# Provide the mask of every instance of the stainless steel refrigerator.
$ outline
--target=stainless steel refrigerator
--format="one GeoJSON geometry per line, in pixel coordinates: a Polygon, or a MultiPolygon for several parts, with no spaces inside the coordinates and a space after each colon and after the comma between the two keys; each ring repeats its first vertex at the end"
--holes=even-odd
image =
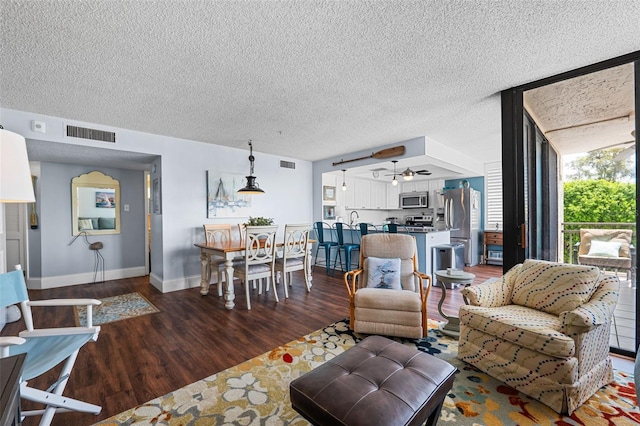
{"type": "Polygon", "coordinates": [[[444,194],[444,220],[447,228],[451,230],[451,244],[462,243],[465,245],[465,262],[466,266],[472,266],[479,263],[480,251],[480,233],[481,197],[479,192],[471,188],[448,189],[444,194]]]}

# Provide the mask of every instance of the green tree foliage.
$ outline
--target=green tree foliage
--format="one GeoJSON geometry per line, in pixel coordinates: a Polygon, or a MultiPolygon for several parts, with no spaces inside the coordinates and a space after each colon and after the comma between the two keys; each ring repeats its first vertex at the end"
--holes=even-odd
{"type": "Polygon", "coordinates": [[[635,173],[633,169],[633,161],[628,159],[620,161],[615,160],[616,155],[622,151],[622,147],[613,149],[593,151],[582,157],[580,157],[570,163],[569,167],[575,171],[566,177],[570,180],[605,180],[611,182],[617,182],[627,180],[635,177],[635,173]]]}
{"type": "Polygon", "coordinates": [[[636,198],[635,200],[636,187],[635,183],[625,183],[613,182],[603,179],[597,180],[587,180],[567,182],[564,185],[564,222],[635,222],[636,198]]]}

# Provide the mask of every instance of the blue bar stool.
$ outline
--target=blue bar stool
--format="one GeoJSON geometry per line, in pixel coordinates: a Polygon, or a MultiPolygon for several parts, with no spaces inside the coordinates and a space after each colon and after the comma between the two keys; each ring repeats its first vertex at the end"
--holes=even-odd
{"type": "Polygon", "coordinates": [[[384,232],[393,233],[397,233],[398,231],[398,225],[394,223],[388,223],[390,224],[386,224],[383,226],[383,230],[384,232]]]}
{"type": "Polygon", "coordinates": [[[336,254],[334,258],[334,265],[336,265],[338,256],[340,259],[341,269],[344,267],[341,255],[339,250],[344,250],[345,256],[346,271],[351,270],[351,255],[352,251],[356,250],[360,250],[360,244],[352,242],[348,243],[345,243],[343,228],[344,224],[340,222],[334,224],[335,227],[338,243],[336,254]]]}
{"type": "Polygon", "coordinates": [[[376,226],[372,224],[366,223],[361,223],[359,224],[360,234],[361,236],[366,235],[371,231],[375,231],[376,232],[378,231],[376,226]]]}
{"type": "Polygon", "coordinates": [[[318,259],[318,253],[321,248],[325,251],[325,261],[326,273],[329,274],[331,265],[330,264],[331,255],[331,251],[333,247],[338,248],[338,242],[332,240],[331,235],[331,227],[327,224],[323,222],[315,222],[314,226],[316,234],[316,251],[315,255],[314,266],[316,266],[318,259]],[[325,234],[326,231],[329,234],[325,234]]]}

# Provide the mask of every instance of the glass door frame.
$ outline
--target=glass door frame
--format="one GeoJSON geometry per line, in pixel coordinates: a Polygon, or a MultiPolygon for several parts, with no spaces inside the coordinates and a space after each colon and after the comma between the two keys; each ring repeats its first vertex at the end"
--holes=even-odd
{"type": "MultiPolygon", "coordinates": [[[[502,163],[503,185],[503,218],[504,222],[503,245],[503,268],[505,272],[516,264],[524,261],[529,255],[528,244],[530,228],[528,197],[526,186],[528,177],[526,172],[531,165],[525,143],[525,127],[524,120],[525,112],[523,104],[524,93],[528,90],[625,64],[634,63],[634,78],[635,112],[640,111],[640,50],[632,53],[512,88],[501,91],[502,117],[502,163]]],[[[640,114],[635,114],[635,128],[640,130],[640,114]]],[[[640,327],[636,327],[636,348],[640,340],[640,327]]],[[[638,206],[636,206],[636,226],[637,230],[640,221],[638,206]]],[[[638,170],[639,151],[636,145],[636,178],[638,170]]],[[[640,199],[640,188],[636,184],[636,200],[640,199]]],[[[620,350],[622,354],[635,357],[635,353],[620,350]]],[[[640,297],[636,291],[636,306],[640,306],[640,297]]],[[[532,232],[535,237],[540,230],[536,229],[532,232]]],[[[636,324],[639,319],[636,311],[636,324]]],[[[636,258],[636,269],[639,263],[636,258]]]]}

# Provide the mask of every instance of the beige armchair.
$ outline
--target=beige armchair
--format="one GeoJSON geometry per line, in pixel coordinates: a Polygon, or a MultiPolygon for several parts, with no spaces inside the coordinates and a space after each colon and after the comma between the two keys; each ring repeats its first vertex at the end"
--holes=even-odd
{"type": "Polygon", "coordinates": [[[470,303],[459,308],[460,330],[458,358],[470,364],[510,386],[547,405],[559,413],[570,414],[586,401],[601,387],[613,381],[612,362],[609,355],[611,318],[618,299],[619,281],[616,276],[603,276],[597,267],[556,263],[537,260],[527,260],[522,264],[516,265],[501,278],[463,289],[462,293],[470,303]]]}
{"type": "Polygon", "coordinates": [[[358,333],[417,338],[425,336],[427,332],[427,299],[431,286],[431,277],[417,271],[416,242],[413,236],[406,234],[379,233],[364,235],[361,242],[360,255],[360,268],[345,273],[344,280],[349,297],[350,307],[350,327],[358,333]]]}
{"type": "Polygon", "coordinates": [[[574,257],[580,265],[587,265],[596,266],[603,270],[619,270],[626,271],[628,279],[632,285],[635,285],[636,273],[636,249],[631,243],[633,234],[632,230],[620,229],[580,229],[580,241],[574,247],[574,257]]]}

